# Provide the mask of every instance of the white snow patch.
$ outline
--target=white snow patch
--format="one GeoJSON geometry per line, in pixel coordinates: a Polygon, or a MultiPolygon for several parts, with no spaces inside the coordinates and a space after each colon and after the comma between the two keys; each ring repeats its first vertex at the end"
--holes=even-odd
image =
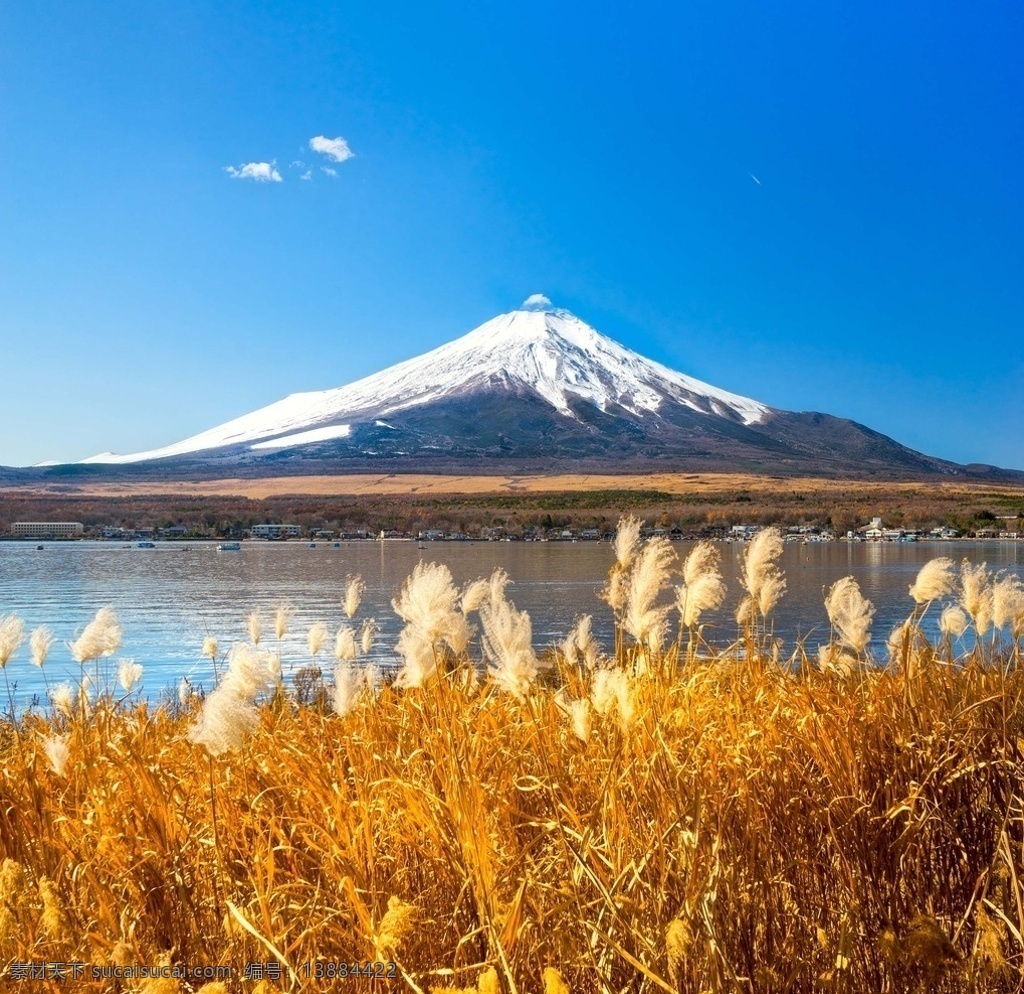
{"type": "Polygon", "coordinates": [[[266,449],[291,447],[315,442],[347,437],[350,433],[351,425],[345,424],[310,430],[252,444],[249,449],[266,449]]]}

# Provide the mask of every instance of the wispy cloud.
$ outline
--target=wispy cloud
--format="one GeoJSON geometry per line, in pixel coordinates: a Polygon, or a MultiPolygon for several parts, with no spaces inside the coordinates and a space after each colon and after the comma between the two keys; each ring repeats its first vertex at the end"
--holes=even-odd
{"type": "Polygon", "coordinates": [[[299,179],[308,181],[312,179],[312,169],[307,169],[300,177],[299,179]]]}
{"type": "Polygon", "coordinates": [[[346,140],[340,137],[330,138],[323,136],[317,136],[310,139],[308,145],[310,149],[326,156],[335,162],[344,162],[354,156],[346,140]]]}
{"type": "Polygon", "coordinates": [[[283,182],[283,178],[273,162],[251,162],[242,165],[240,169],[233,166],[224,167],[229,176],[234,179],[247,179],[256,182],[283,182]]]}
{"type": "Polygon", "coordinates": [[[336,170],[332,167],[322,166],[321,169],[324,173],[332,177],[336,178],[338,174],[336,170]]]}

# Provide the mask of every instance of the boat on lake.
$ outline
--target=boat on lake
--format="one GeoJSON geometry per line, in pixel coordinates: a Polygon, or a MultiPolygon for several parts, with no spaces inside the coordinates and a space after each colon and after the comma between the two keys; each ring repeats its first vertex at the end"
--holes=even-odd
{"type": "Polygon", "coordinates": [[[141,549],[151,549],[156,548],[155,543],[150,541],[139,541],[136,546],[141,549]]]}
{"type": "Polygon", "coordinates": [[[232,541],[233,542],[224,542],[217,545],[216,551],[221,552],[235,552],[240,551],[241,547],[240,543],[232,541]]]}

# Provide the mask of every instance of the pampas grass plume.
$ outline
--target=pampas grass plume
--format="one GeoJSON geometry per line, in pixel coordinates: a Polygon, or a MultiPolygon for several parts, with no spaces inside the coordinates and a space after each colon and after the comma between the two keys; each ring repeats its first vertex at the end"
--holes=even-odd
{"type": "Polygon", "coordinates": [[[617,562],[610,572],[607,586],[602,590],[599,596],[617,613],[621,612],[626,604],[628,593],[627,573],[617,562]]]}
{"type": "Polygon", "coordinates": [[[499,567],[493,570],[491,575],[488,579],[488,591],[487,600],[493,604],[502,601],[505,597],[505,588],[513,582],[504,569],[499,567]]]}
{"type": "Polygon", "coordinates": [[[573,731],[577,738],[584,743],[588,742],[592,731],[591,705],[588,699],[583,699],[568,702],[567,709],[571,722],[573,731]]]}
{"type": "Polygon", "coordinates": [[[233,647],[228,656],[228,670],[219,686],[242,699],[253,701],[258,694],[270,685],[279,681],[281,674],[281,665],[280,658],[274,654],[260,651],[253,646],[242,643],[233,647]]]}
{"type": "Polygon", "coordinates": [[[396,685],[403,688],[421,688],[430,684],[437,675],[437,659],[434,646],[419,630],[412,626],[406,626],[400,634],[396,646],[396,651],[404,662],[395,679],[396,685]]]}
{"type": "Polygon", "coordinates": [[[206,700],[195,723],[190,727],[187,736],[190,741],[205,748],[214,759],[224,753],[239,749],[259,725],[259,713],[253,701],[238,695],[230,684],[223,683],[214,689],[206,700]]]}
{"type": "Polygon", "coordinates": [[[653,647],[662,641],[667,624],[666,617],[671,608],[655,606],[658,596],[669,581],[672,563],[675,559],[675,553],[668,539],[660,535],[648,541],[636,557],[630,577],[623,626],[639,643],[649,644],[653,647]]]}
{"type": "Polygon", "coordinates": [[[92,621],[88,623],[79,638],[68,646],[73,656],[81,665],[96,658],[112,656],[121,646],[122,630],[115,613],[111,608],[105,607],[98,610],[92,621]]]}
{"type": "Polygon", "coordinates": [[[307,635],[307,644],[311,655],[314,659],[322,650],[329,636],[329,631],[327,626],[323,621],[318,621],[311,626],[307,635]]]}
{"type": "Polygon", "coordinates": [[[358,653],[355,638],[354,630],[349,626],[342,626],[338,631],[336,636],[334,654],[336,659],[340,662],[346,662],[355,659],[358,653]]]}
{"type": "Polygon", "coordinates": [[[988,573],[985,562],[973,567],[967,559],[962,561],[960,577],[961,604],[974,621],[977,636],[984,635],[992,621],[993,611],[993,599],[992,576],[988,573]]]}
{"type": "Polygon", "coordinates": [[[376,946],[379,952],[397,952],[405,939],[411,932],[419,917],[418,910],[415,905],[403,901],[395,895],[388,899],[388,909],[381,921],[376,933],[376,946]]]}
{"type": "Polygon", "coordinates": [[[1004,574],[995,580],[992,587],[993,615],[993,624],[1000,629],[1009,625],[1015,639],[1019,639],[1024,631],[1024,585],[1016,574],[1004,574]]]}
{"type": "Polygon", "coordinates": [[[29,641],[31,662],[40,668],[44,665],[55,639],[50,629],[44,626],[39,626],[32,631],[29,641]]]}
{"type": "Polygon", "coordinates": [[[569,987],[566,984],[560,972],[555,967],[546,967],[543,972],[542,979],[544,986],[544,994],[571,994],[569,987]]]}
{"type": "Polygon", "coordinates": [[[50,694],[50,698],[54,708],[65,716],[69,716],[73,714],[75,702],[75,694],[73,689],[69,683],[63,683],[52,689],[50,694]]]}
{"type": "Polygon", "coordinates": [[[210,755],[214,757],[239,748],[259,724],[259,712],[255,703],[256,696],[269,685],[279,682],[281,677],[281,659],[274,654],[259,651],[255,646],[241,644],[233,647],[228,658],[228,670],[223,679],[206,700],[197,719],[188,732],[188,740],[205,747],[210,755]]]}
{"type": "Polygon", "coordinates": [[[709,541],[703,540],[694,545],[683,564],[683,584],[676,588],[676,605],[681,617],[682,624],[686,627],[697,627],[702,612],[719,608],[725,599],[726,588],[720,572],[720,554],[709,541]]]}
{"type": "Polygon", "coordinates": [[[42,742],[44,751],[51,769],[55,774],[62,777],[66,775],[66,768],[70,755],[70,735],[63,735],[53,734],[43,738],[42,742]]]}
{"type": "Polygon", "coordinates": [[[822,671],[834,673],[845,678],[850,677],[860,669],[861,664],[859,659],[847,652],[835,652],[832,646],[820,646],[819,651],[819,665],[822,671]]]}
{"type": "Polygon", "coordinates": [[[617,669],[603,669],[595,672],[591,692],[591,702],[598,715],[607,716],[614,706],[618,713],[620,725],[624,730],[631,726],[635,710],[632,689],[629,677],[624,671],[617,669]]]}
{"type": "Polygon", "coordinates": [[[42,877],[39,882],[38,888],[43,907],[40,924],[52,941],[65,941],[68,937],[68,930],[63,906],[60,900],[59,893],[52,880],[47,877],[42,877]]]}
{"type": "Polygon", "coordinates": [[[358,610],[365,588],[365,584],[359,575],[350,579],[347,584],[343,605],[345,613],[349,619],[352,619],[358,610]]]}
{"type": "Polygon", "coordinates": [[[940,631],[945,635],[951,637],[961,637],[968,626],[968,615],[960,605],[949,605],[943,611],[939,620],[940,631]]]}
{"type": "Polygon", "coordinates": [[[217,640],[210,636],[204,638],[201,655],[214,661],[217,657],[219,649],[217,640]]]}
{"type": "Polygon", "coordinates": [[[335,668],[334,677],[334,685],[331,698],[332,708],[338,716],[345,717],[353,710],[365,685],[361,675],[356,667],[350,661],[340,661],[335,668]]]}
{"type": "Polygon", "coordinates": [[[23,643],[24,637],[24,623],[21,618],[13,614],[9,614],[0,619],[0,667],[6,667],[9,660],[23,643]]]}
{"type": "Polygon", "coordinates": [[[622,570],[626,570],[630,568],[640,548],[640,534],[642,523],[640,519],[634,516],[621,518],[618,524],[614,540],[614,547],[617,563],[622,570]]]}
{"type": "Polygon", "coordinates": [[[677,917],[669,925],[666,931],[665,945],[670,974],[673,980],[678,983],[679,968],[684,964],[692,944],[692,933],[688,923],[677,917]]]}
{"type": "Polygon", "coordinates": [[[454,586],[450,569],[444,565],[420,562],[416,564],[412,573],[405,581],[398,597],[392,600],[393,609],[409,625],[413,626],[432,643],[440,641],[447,635],[453,614],[457,614],[456,606],[460,600],[458,591],[454,586]]]}
{"type": "Polygon", "coordinates": [[[460,605],[462,613],[467,615],[478,610],[483,603],[488,599],[491,583],[488,578],[480,578],[468,584],[463,591],[460,605]]]}
{"type": "Polygon", "coordinates": [[[890,657],[890,661],[895,662],[898,656],[903,650],[904,643],[911,639],[913,632],[913,628],[909,619],[894,627],[887,638],[887,647],[890,657]]]}
{"type": "Polygon", "coordinates": [[[494,967],[490,967],[479,975],[477,983],[477,990],[476,994],[500,994],[501,990],[497,972],[494,967]]]}
{"type": "Polygon", "coordinates": [[[283,638],[289,630],[292,618],[295,612],[295,608],[291,605],[286,603],[280,603],[275,610],[275,635],[278,640],[283,638]]]}
{"type": "Polygon", "coordinates": [[[376,627],[374,619],[366,619],[362,624],[360,636],[360,646],[364,655],[370,654],[373,643],[373,638],[376,627]]]}
{"type": "Polygon", "coordinates": [[[588,669],[594,669],[597,663],[599,650],[592,631],[592,615],[584,615],[577,618],[573,628],[563,642],[561,648],[567,662],[571,665],[575,665],[581,657],[588,669]]]}
{"type": "Polygon", "coordinates": [[[262,635],[262,618],[261,613],[258,608],[249,614],[247,621],[247,628],[250,640],[253,646],[258,646],[262,635]]]}
{"type": "Polygon", "coordinates": [[[831,623],[839,634],[842,643],[857,653],[863,652],[870,639],[870,628],[875,609],[872,603],[864,598],[854,577],[848,576],[835,582],[830,589],[824,601],[827,613],[831,623]]]}
{"type": "Polygon", "coordinates": [[[781,533],[776,527],[760,530],[750,542],[745,552],[741,577],[741,584],[750,596],[750,606],[763,617],[772,611],[786,589],[786,581],[777,562],[783,551],[783,541],[781,533]]]}
{"type": "Polygon", "coordinates": [[[141,679],[144,671],[142,665],[137,663],[132,659],[123,659],[119,661],[118,674],[118,680],[125,692],[130,694],[132,690],[141,679]]]}
{"type": "Polygon", "coordinates": [[[497,686],[524,701],[537,677],[539,663],[532,647],[532,622],[527,612],[517,610],[513,603],[502,598],[499,602],[481,605],[480,615],[483,626],[482,641],[485,654],[489,660],[488,673],[497,686]]]}
{"type": "Polygon", "coordinates": [[[752,612],[753,602],[751,596],[748,594],[741,598],[736,610],[735,615],[736,620],[739,625],[744,626],[750,621],[752,612]]]}
{"type": "Polygon", "coordinates": [[[917,604],[925,604],[951,593],[955,587],[954,566],[952,559],[945,557],[939,557],[928,562],[921,568],[914,583],[909,589],[909,594],[917,604]]]}

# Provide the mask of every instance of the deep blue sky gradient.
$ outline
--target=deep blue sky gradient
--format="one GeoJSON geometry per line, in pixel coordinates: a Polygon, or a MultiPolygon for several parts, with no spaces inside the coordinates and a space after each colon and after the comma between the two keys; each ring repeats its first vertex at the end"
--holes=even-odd
{"type": "Polygon", "coordinates": [[[850,416],[931,455],[1024,468],[1024,225],[1023,6],[1011,3],[594,3],[524,0],[515,4],[310,2],[71,4],[0,4],[0,345],[7,373],[0,396],[0,464],[77,459],[105,449],[137,451],[174,441],[297,391],[337,386],[429,349],[542,291],[614,339],[674,368],[778,407],[850,416]],[[313,135],[343,136],[356,154],[329,177],[306,144],[313,135]],[[274,160],[285,182],[260,184],[230,178],[224,167],[274,160]]]}

